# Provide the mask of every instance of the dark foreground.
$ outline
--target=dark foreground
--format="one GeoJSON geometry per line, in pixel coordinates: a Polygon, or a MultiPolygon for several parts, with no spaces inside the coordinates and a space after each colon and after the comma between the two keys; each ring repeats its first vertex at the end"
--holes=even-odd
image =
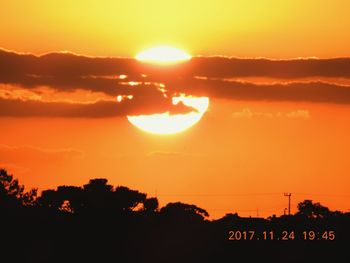
{"type": "Polygon", "coordinates": [[[38,198],[35,191],[25,193],[23,188],[10,176],[4,170],[0,170],[0,223],[1,227],[0,250],[0,262],[175,262],[347,262],[349,253],[350,221],[350,213],[333,212],[319,204],[306,200],[298,205],[299,212],[294,215],[278,217],[273,216],[267,219],[257,218],[243,218],[235,214],[229,214],[218,220],[209,221],[207,211],[194,205],[179,203],[170,203],[159,209],[157,198],[148,198],[145,194],[123,187],[115,188],[109,185],[105,179],[95,179],[82,187],[68,186],[59,187],[55,190],[46,190],[38,198]]]}

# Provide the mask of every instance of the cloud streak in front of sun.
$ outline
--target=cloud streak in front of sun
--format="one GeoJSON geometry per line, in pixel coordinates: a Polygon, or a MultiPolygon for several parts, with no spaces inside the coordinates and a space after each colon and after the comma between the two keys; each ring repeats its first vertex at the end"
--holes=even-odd
{"type": "Polygon", "coordinates": [[[0,116],[24,117],[28,116],[53,117],[77,117],[96,118],[122,116],[133,114],[148,114],[169,111],[175,113],[181,113],[193,111],[191,107],[181,104],[173,105],[171,101],[172,97],[182,93],[197,96],[207,96],[211,98],[221,98],[237,100],[258,101],[281,101],[323,103],[350,104],[350,81],[345,81],[350,79],[350,58],[319,59],[313,58],[294,59],[292,60],[246,59],[223,57],[195,57],[186,62],[169,66],[164,66],[141,63],[134,59],[125,58],[89,57],[67,53],[54,53],[41,56],[36,56],[28,54],[20,54],[0,49],[0,116]],[[63,98],[59,95],[65,93],[66,97],[78,91],[87,94],[99,94],[94,100],[84,101],[63,98]],[[275,79],[267,83],[261,83],[251,79],[256,77],[275,79]],[[123,99],[118,103],[116,98],[119,94],[123,99]],[[345,79],[344,83],[329,80],[345,79]],[[305,82],[305,78],[313,79],[305,82]],[[51,97],[56,99],[46,99],[51,97]]]}

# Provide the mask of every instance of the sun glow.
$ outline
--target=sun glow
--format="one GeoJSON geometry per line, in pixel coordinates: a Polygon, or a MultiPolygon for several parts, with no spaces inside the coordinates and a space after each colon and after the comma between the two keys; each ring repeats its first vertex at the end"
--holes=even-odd
{"type": "Polygon", "coordinates": [[[140,61],[145,62],[159,64],[171,64],[184,61],[191,59],[190,55],[184,51],[173,47],[167,46],[157,46],[138,53],[135,58],[140,61]]]}
{"type": "Polygon", "coordinates": [[[208,108],[209,104],[209,97],[195,97],[182,95],[180,96],[172,98],[172,103],[175,105],[181,102],[185,105],[194,108],[194,110],[188,113],[182,114],[171,114],[167,112],[159,114],[145,115],[131,116],[127,116],[128,121],[138,128],[146,132],[155,134],[166,135],[178,133],[183,131],[189,128],[198,122],[201,118],[208,108]]]}

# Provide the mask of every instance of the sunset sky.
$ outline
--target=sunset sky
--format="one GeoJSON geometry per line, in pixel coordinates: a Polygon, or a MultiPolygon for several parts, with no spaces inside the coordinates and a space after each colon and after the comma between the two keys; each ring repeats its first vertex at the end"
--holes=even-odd
{"type": "Polygon", "coordinates": [[[233,211],[243,216],[268,216],[274,214],[281,215],[288,204],[284,192],[292,192],[292,212],[296,211],[296,204],[305,199],[311,199],[336,210],[349,211],[350,97],[350,2],[344,0],[272,1],[17,1],[1,2],[0,19],[0,166],[6,168],[28,188],[37,187],[41,190],[62,185],[82,185],[92,178],[107,178],[113,185],[124,185],[158,197],[162,206],[171,201],[191,203],[207,209],[213,219],[233,211]],[[170,98],[181,93],[198,97],[209,97],[209,108],[198,123],[183,132],[170,135],[156,135],[143,132],[128,122],[126,115],[156,114],[168,111],[172,114],[186,114],[194,109],[182,104],[173,105],[170,98]],[[158,45],[169,45],[185,51],[193,56],[192,60],[172,65],[153,65],[134,60],[135,54],[158,45]],[[124,99],[117,103],[118,94],[124,99]]]}
{"type": "Polygon", "coordinates": [[[273,0],[255,1],[233,0],[221,1],[189,1],[185,0],[169,1],[140,1],[136,0],[124,1],[70,1],[62,0],[45,1],[37,0],[31,1],[5,0],[1,2],[0,30],[2,47],[18,51],[39,54],[55,51],[67,50],[91,56],[125,56],[132,57],[141,50],[156,44],[172,44],[184,49],[194,55],[224,55],[250,57],[262,56],[274,58],[285,58],[305,56],[331,57],[336,56],[348,56],[350,41],[348,12],[350,5],[348,0],[309,0],[277,1],[273,0]]]}

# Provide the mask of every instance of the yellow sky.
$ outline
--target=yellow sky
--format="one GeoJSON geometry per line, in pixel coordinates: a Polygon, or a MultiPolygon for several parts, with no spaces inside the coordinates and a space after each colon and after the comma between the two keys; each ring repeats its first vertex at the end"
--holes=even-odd
{"type": "Polygon", "coordinates": [[[349,55],[350,38],[348,13],[350,2],[345,0],[276,1],[272,0],[260,1],[189,1],[185,0],[169,1],[158,0],[148,1],[39,1],[30,1],[6,0],[1,2],[0,29],[0,47],[26,52],[43,53],[60,50],[66,50],[89,55],[133,56],[141,50],[156,44],[171,44],[184,49],[195,55],[200,54],[207,55],[218,54],[240,56],[263,56],[277,58],[308,56],[328,57],[349,55]]]}

